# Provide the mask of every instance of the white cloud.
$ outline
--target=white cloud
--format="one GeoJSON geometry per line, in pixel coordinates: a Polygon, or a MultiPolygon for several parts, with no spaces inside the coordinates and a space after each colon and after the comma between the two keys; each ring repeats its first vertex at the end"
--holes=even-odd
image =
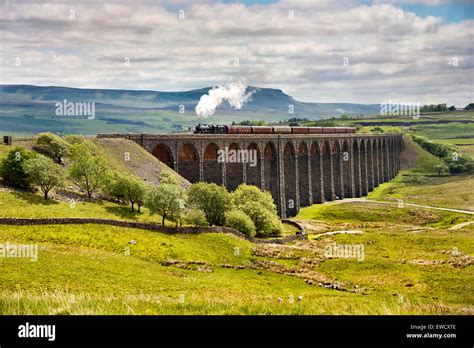
{"type": "Polygon", "coordinates": [[[0,13],[2,25],[2,83],[16,83],[86,87],[167,90],[183,90],[223,84],[238,76],[244,76],[250,85],[279,88],[299,99],[309,101],[378,103],[395,97],[424,103],[439,102],[462,105],[472,101],[472,77],[474,70],[472,41],[473,20],[448,25],[434,17],[421,18],[392,4],[360,6],[358,1],[282,1],[273,4],[249,6],[225,3],[182,1],[142,1],[132,2],[118,1],[107,4],[98,4],[94,1],[50,3],[28,2],[14,3],[0,13]],[[15,57],[21,58],[21,66],[15,66],[15,57]],[[184,11],[184,19],[179,18],[180,10],[184,11]],[[451,64],[456,57],[458,66],[451,64]]]}

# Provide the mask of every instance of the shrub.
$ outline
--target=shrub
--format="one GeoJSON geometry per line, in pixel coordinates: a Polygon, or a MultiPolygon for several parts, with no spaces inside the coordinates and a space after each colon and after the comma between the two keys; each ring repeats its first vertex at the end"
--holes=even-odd
{"type": "Polygon", "coordinates": [[[40,133],[37,139],[36,146],[39,150],[47,155],[53,159],[56,163],[61,164],[64,157],[68,155],[70,148],[70,144],[66,141],[60,137],[52,133],[40,133]]]}
{"type": "Polygon", "coordinates": [[[254,224],[252,220],[248,215],[243,212],[239,210],[232,210],[225,213],[225,226],[235,229],[245,234],[250,237],[254,237],[256,233],[256,229],[254,224]]]}
{"type": "Polygon", "coordinates": [[[70,145],[81,144],[85,144],[93,154],[96,152],[96,147],[94,143],[92,141],[81,135],[71,134],[64,136],[64,140],[70,144],[70,145]]]}
{"type": "Polygon", "coordinates": [[[258,237],[264,237],[277,236],[281,234],[283,227],[276,213],[277,212],[272,212],[266,209],[261,205],[257,202],[248,202],[243,205],[239,206],[240,211],[241,210],[251,218],[254,223],[256,229],[256,233],[258,237]]]}
{"type": "Polygon", "coordinates": [[[3,178],[4,183],[8,185],[22,189],[29,189],[31,184],[30,179],[24,168],[24,163],[30,159],[34,158],[36,156],[35,153],[20,147],[15,147],[17,148],[12,149],[2,161],[0,169],[0,173],[3,178]]]}
{"type": "Polygon", "coordinates": [[[63,167],[56,163],[51,159],[42,155],[39,155],[34,158],[27,160],[24,165],[25,171],[29,176],[31,183],[40,187],[45,199],[48,199],[48,192],[55,187],[63,187],[65,182],[65,171],[63,167]]]}
{"type": "Polygon", "coordinates": [[[138,212],[141,212],[141,206],[143,205],[146,189],[145,185],[140,178],[129,176],[125,176],[125,195],[126,199],[130,202],[131,206],[132,212],[134,212],[134,205],[137,204],[138,208],[138,212]]]}
{"type": "Polygon", "coordinates": [[[74,183],[82,189],[86,193],[88,198],[92,198],[92,196],[103,184],[107,177],[108,168],[105,160],[97,156],[93,156],[86,144],[76,144],[71,146],[71,154],[72,164],[70,168],[70,176],[74,183]]]}
{"type": "Polygon", "coordinates": [[[183,216],[183,221],[186,225],[199,226],[206,226],[208,225],[205,214],[202,210],[196,208],[192,208],[187,210],[186,210],[183,216]]]}
{"type": "Polygon", "coordinates": [[[225,188],[214,183],[205,183],[201,182],[192,185],[189,191],[189,206],[201,209],[205,214],[207,222],[211,225],[215,225],[222,226],[225,221],[225,212],[231,208],[232,204],[232,200],[230,194],[225,188]]]}
{"type": "Polygon", "coordinates": [[[126,197],[125,193],[126,189],[126,182],[125,175],[117,172],[112,171],[107,174],[102,182],[101,189],[103,193],[105,193],[108,198],[112,200],[120,203],[125,201],[126,197]]]}
{"type": "Polygon", "coordinates": [[[278,216],[276,206],[270,193],[268,192],[262,192],[258,187],[246,184],[242,184],[231,194],[233,203],[236,207],[250,217],[254,224],[256,229],[256,234],[260,237],[277,236],[282,233],[283,227],[278,216]]]}
{"type": "Polygon", "coordinates": [[[161,214],[162,218],[162,223],[164,226],[166,217],[168,216],[178,222],[181,218],[182,213],[185,207],[186,199],[186,192],[177,185],[169,184],[160,184],[158,185],[153,185],[148,188],[145,197],[145,205],[150,209],[150,213],[154,214],[157,213],[161,214]]]}

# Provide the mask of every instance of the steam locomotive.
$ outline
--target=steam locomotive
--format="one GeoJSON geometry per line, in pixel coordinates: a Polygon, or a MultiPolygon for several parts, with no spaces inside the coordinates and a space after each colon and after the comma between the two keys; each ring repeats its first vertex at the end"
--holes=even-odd
{"type": "Polygon", "coordinates": [[[249,126],[227,125],[203,125],[199,124],[195,128],[194,134],[328,134],[351,133],[356,133],[356,128],[352,127],[308,127],[272,126],[249,126]]]}

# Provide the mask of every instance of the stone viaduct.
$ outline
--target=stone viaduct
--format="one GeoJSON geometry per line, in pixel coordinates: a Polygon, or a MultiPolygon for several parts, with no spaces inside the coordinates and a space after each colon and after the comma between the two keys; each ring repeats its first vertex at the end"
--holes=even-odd
{"type": "Polygon", "coordinates": [[[279,215],[283,218],[295,215],[301,207],[336,199],[365,196],[381,183],[391,180],[400,170],[400,153],[403,147],[401,134],[305,134],[301,135],[293,134],[178,134],[168,135],[134,134],[123,135],[111,134],[100,134],[99,137],[120,137],[133,140],[192,183],[200,181],[211,182],[224,186],[232,192],[241,182],[254,185],[271,193],[277,205],[279,215]],[[256,163],[232,163],[218,161],[218,151],[225,148],[236,150],[248,149],[257,154],[256,163]]]}

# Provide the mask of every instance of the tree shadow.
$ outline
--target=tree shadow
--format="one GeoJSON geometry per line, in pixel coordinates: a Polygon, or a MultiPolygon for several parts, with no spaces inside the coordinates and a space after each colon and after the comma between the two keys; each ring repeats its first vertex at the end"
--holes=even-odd
{"type": "Polygon", "coordinates": [[[138,211],[133,212],[132,213],[131,208],[128,204],[127,206],[123,205],[125,206],[108,206],[104,208],[107,212],[115,215],[125,219],[134,220],[136,219],[144,213],[140,212],[136,212],[138,211]]]}
{"type": "Polygon", "coordinates": [[[46,199],[42,196],[37,195],[32,192],[24,191],[13,191],[12,194],[15,198],[19,199],[32,204],[43,205],[57,205],[60,203],[52,199],[46,199]]]}

